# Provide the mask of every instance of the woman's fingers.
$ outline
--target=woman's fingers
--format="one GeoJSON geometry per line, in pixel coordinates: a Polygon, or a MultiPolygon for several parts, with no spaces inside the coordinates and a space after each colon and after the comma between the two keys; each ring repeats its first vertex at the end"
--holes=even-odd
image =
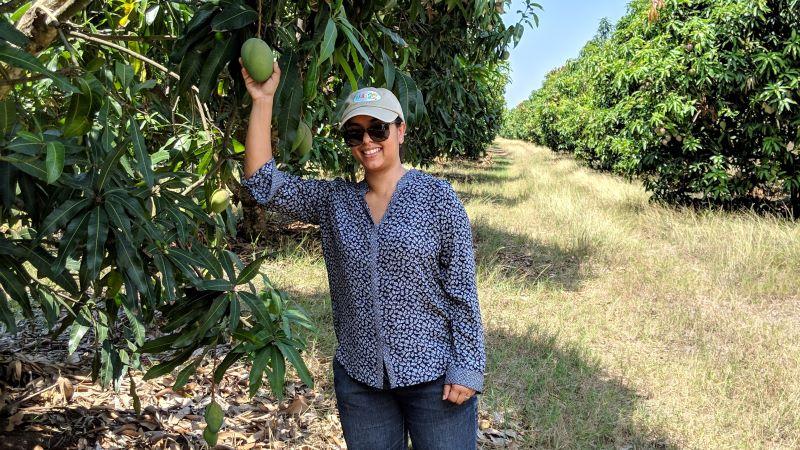
{"type": "Polygon", "coordinates": [[[451,388],[451,385],[449,384],[445,384],[444,387],[443,397],[442,400],[447,400],[449,396],[451,388]]]}

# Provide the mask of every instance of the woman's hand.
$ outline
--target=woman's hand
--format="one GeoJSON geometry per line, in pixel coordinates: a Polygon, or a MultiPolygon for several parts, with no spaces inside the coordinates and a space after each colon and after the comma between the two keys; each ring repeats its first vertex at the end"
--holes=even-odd
{"type": "Polygon", "coordinates": [[[461,404],[466,401],[474,395],[476,391],[468,387],[456,384],[444,384],[444,391],[442,400],[448,400],[456,404],[461,404]]]}
{"type": "Polygon", "coordinates": [[[248,91],[251,97],[254,102],[262,100],[272,100],[279,84],[281,72],[277,61],[274,61],[273,66],[273,72],[270,78],[261,83],[254,80],[243,66],[241,57],[239,58],[239,62],[242,67],[242,74],[248,91]]]}

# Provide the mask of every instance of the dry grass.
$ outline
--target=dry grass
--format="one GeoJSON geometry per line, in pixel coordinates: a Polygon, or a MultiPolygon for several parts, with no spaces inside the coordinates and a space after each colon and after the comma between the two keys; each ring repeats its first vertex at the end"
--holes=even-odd
{"type": "MultiPolygon", "coordinates": [[[[639,185],[583,168],[570,159],[522,142],[499,140],[491,154],[492,164],[460,163],[445,164],[422,169],[451,181],[467,207],[478,247],[478,279],[487,343],[487,385],[481,408],[502,414],[506,421],[525,425],[524,448],[609,448],[631,446],[641,448],[800,448],[800,235],[799,225],[755,215],[677,210],[649,204],[647,195],[639,185]]],[[[326,274],[318,243],[312,238],[264,266],[272,281],[294,294],[319,323],[321,334],[312,341],[315,355],[329,358],[334,348],[326,274]]],[[[314,371],[329,390],[330,368],[322,363],[314,371]]]]}

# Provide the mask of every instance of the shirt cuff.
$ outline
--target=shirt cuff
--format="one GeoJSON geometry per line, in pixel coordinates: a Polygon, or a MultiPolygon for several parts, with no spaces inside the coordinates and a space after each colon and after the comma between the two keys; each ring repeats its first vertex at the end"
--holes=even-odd
{"type": "Polygon", "coordinates": [[[451,366],[446,370],[445,381],[446,384],[458,384],[472,389],[476,391],[476,393],[481,393],[483,389],[484,373],[473,370],[451,366]]]}
{"type": "Polygon", "coordinates": [[[271,199],[277,190],[283,183],[282,173],[277,169],[274,156],[256,171],[251,177],[242,179],[241,183],[250,193],[253,198],[260,204],[264,205],[271,199]]]}

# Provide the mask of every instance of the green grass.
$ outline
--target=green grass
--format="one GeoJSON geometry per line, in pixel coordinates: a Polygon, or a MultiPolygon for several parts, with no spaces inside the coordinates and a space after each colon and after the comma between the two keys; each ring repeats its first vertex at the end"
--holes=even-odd
{"type": "MultiPolygon", "coordinates": [[[[798,448],[800,439],[800,226],[783,220],[743,213],[701,212],[650,205],[642,186],[584,168],[570,158],[518,141],[498,140],[492,151],[492,164],[457,162],[421,169],[451,181],[469,212],[477,245],[479,295],[487,340],[487,382],[480,408],[503,416],[505,423],[492,423],[497,428],[518,424],[525,430],[522,448],[611,448],[632,445],[636,448],[798,448]]],[[[325,394],[332,396],[329,361],[335,348],[325,267],[318,240],[312,234],[300,244],[285,239],[280,256],[262,267],[277,286],[290,291],[319,324],[320,334],[311,339],[311,366],[325,394]]]]}

